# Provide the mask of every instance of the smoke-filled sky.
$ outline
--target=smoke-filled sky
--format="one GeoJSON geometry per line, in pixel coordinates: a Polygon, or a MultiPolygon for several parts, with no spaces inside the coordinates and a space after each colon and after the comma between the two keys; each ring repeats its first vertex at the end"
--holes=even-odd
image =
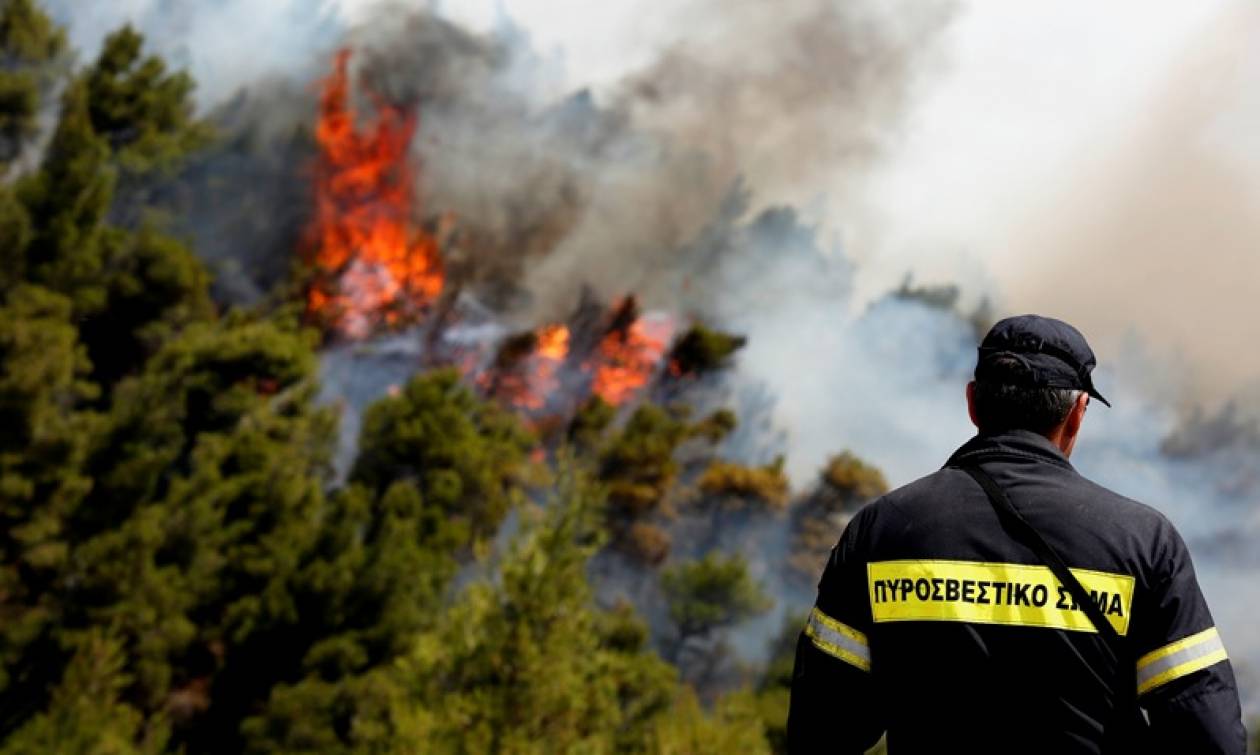
{"type": "MultiPolygon", "coordinates": [[[[920,19],[929,3],[883,3],[883,13],[904,19],[908,43],[923,46],[900,125],[881,137],[881,159],[863,167],[858,191],[853,161],[790,154],[801,133],[777,134],[772,121],[752,123],[766,133],[739,141],[747,153],[762,135],[765,148],[742,164],[761,201],[793,200],[823,226],[844,234],[846,252],[859,261],[859,292],[880,293],[910,271],[923,280],[956,280],[970,297],[994,296],[1000,313],[1040,310],[1078,323],[1105,353],[1135,331],[1149,350],[1189,367],[1185,378],[1196,400],[1213,400],[1254,384],[1260,372],[1255,306],[1260,290],[1260,46],[1249,44],[1260,32],[1260,9],[1245,0],[1056,2],[961,2],[941,19],[920,19]]],[[[79,48],[90,56],[102,31],[130,19],[197,76],[202,104],[211,105],[251,82],[274,75],[309,77],[321,72],[326,60],[311,53],[337,45],[339,30],[407,8],[428,7],[468,27],[489,33],[513,25],[545,59],[548,76],[533,83],[559,92],[583,85],[608,98],[633,74],[657,64],[665,50],[727,44],[745,34],[748,42],[736,51],[744,74],[790,54],[794,38],[759,32],[763,4],[684,0],[652,3],[650,13],[634,0],[446,0],[347,0],[197,3],[190,0],[53,1],[79,48]]],[[[818,59],[772,70],[786,90],[843,62],[810,53],[818,59]]]]}

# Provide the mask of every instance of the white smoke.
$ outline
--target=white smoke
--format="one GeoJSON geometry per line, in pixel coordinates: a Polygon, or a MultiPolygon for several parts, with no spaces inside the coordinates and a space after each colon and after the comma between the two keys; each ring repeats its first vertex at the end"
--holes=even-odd
{"type": "Polygon", "coordinates": [[[323,66],[324,57],[311,55],[313,50],[329,50],[339,41],[353,4],[334,0],[270,0],[261,3],[248,0],[222,0],[212,3],[189,0],[104,0],[98,3],[81,0],[46,0],[45,4],[54,19],[68,28],[70,41],[85,62],[95,57],[106,34],[128,23],[143,33],[150,48],[164,56],[173,67],[187,69],[197,81],[196,99],[203,109],[220,103],[254,82],[271,78],[308,79],[323,66]]]}

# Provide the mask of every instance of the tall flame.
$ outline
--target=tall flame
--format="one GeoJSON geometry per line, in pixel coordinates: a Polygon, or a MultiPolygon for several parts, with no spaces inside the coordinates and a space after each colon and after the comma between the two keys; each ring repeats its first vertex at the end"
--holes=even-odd
{"type": "Polygon", "coordinates": [[[405,159],[418,122],[415,113],[376,101],[377,117],[371,126],[360,131],[350,104],[348,68],[349,50],[341,50],[336,57],[333,73],[323,81],[316,134],[319,156],[316,172],[316,205],[308,255],[316,273],[307,294],[308,311],[346,336],[363,337],[379,324],[392,325],[414,318],[429,306],[443,289],[443,273],[436,240],[410,223],[413,211],[413,178],[405,159]]]}

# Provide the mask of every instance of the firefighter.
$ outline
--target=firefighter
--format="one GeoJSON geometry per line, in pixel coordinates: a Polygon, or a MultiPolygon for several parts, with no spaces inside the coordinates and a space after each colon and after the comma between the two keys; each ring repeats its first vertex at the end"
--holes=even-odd
{"type": "Polygon", "coordinates": [[[863,753],[885,735],[889,753],[1243,753],[1247,744],[1233,670],[1195,576],[1186,544],[1163,514],[1081,477],[1068,462],[1092,398],[1110,406],[1091,382],[1095,356],[1079,331],[1059,320],[1026,314],[998,322],[981,342],[974,380],[965,388],[969,413],[979,433],[955,452],[943,469],[874,500],[855,515],[833,549],[820,581],[817,599],[797,646],[788,723],[789,752],[863,753]]]}

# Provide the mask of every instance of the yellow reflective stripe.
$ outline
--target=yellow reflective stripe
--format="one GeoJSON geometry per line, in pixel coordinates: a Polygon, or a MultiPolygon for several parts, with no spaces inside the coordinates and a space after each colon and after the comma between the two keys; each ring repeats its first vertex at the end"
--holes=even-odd
{"type": "Polygon", "coordinates": [[[825,614],[816,607],[811,612],[805,628],[805,633],[819,650],[864,671],[870,671],[870,654],[868,641],[863,633],[844,624],[825,614]]]}
{"type": "Polygon", "coordinates": [[[869,643],[865,634],[842,623],[824,613],[816,607],[812,611],[813,616],[824,625],[834,631],[846,637],[853,642],[863,647],[868,647],[869,643]]]}
{"type": "MultiPolygon", "coordinates": [[[[868,563],[868,587],[873,620],[877,623],[899,621],[945,621],[1039,627],[1094,633],[1097,629],[1066,588],[1061,585],[1049,567],[1024,564],[946,560],[897,560],[868,563]]],[[[1073,568],[1072,572],[1091,595],[1118,634],[1126,636],[1131,618],[1135,578],[1129,575],[1073,568]]]]}
{"type": "Polygon", "coordinates": [[[1137,661],[1137,673],[1138,693],[1142,694],[1169,682],[1228,659],[1227,654],[1215,626],[1169,644],[1143,656],[1137,661]]]}
{"type": "Polygon", "coordinates": [[[1197,633],[1193,634],[1164,646],[1142,656],[1137,662],[1137,668],[1140,670],[1153,663],[1184,648],[1215,638],[1219,638],[1219,634],[1215,626],[1197,633]]]}

